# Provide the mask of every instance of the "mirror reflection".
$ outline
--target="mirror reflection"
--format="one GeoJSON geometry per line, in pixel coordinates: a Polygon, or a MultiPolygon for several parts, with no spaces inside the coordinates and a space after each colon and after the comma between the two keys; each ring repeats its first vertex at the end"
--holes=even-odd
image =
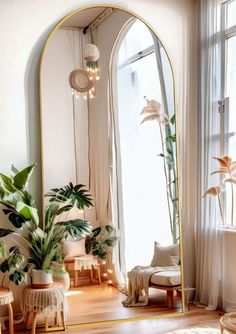
{"type": "Polygon", "coordinates": [[[178,181],[176,155],[176,129],[173,76],[168,57],[161,43],[153,31],[139,19],[125,11],[108,7],[94,7],[79,12],[66,19],[49,39],[42,61],[41,84],[42,149],[43,155],[43,187],[46,194],[44,204],[55,201],[63,205],[73,203],[73,209],[60,215],[55,222],[76,218],[90,222],[94,231],[88,236],[65,239],[61,246],[64,255],[56,265],[59,269],[54,275],[55,282],[63,279],[59,272],[69,272],[70,278],[64,283],[69,304],[69,315],[68,324],[82,323],[150,316],[159,316],[182,311],[178,195],[178,181]]]}

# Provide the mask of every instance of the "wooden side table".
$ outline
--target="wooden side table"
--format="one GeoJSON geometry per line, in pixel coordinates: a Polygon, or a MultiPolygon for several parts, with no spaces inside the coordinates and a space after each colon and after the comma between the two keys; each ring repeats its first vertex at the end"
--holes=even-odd
{"type": "Polygon", "coordinates": [[[221,334],[225,333],[224,332],[225,329],[227,333],[234,334],[236,333],[236,312],[231,312],[233,313],[227,313],[223,316],[220,319],[221,334]]]}
{"type": "Polygon", "coordinates": [[[11,304],[13,301],[14,300],[13,296],[12,291],[11,292],[8,288],[2,287],[0,287],[0,305],[7,305],[9,314],[9,334],[14,334],[13,316],[13,312],[11,304]]]}
{"type": "Polygon", "coordinates": [[[61,315],[62,325],[64,330],[66,329],[65,314],[67,311],[67,301],[65,296],[63,287],[61,285],[57,285],[53,284],[50,288],[40,289],[36,289],[29,286],[25,287],[23,291],[22,298],[22,309],[26,316],[26,328],[28,324],[30,316],[33,316],[31,333],[35,334],[37,316],[40,312],[44,314],[47,322],[49,315],[57,315],[59,311],[61,315]]]}

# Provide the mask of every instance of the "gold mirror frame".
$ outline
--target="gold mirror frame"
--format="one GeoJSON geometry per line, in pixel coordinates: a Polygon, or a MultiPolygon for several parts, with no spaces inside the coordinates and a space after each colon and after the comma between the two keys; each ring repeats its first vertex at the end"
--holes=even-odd
{"type": "MultiPolygon", "coordinates": [[[[86,6],[78,9],[68,14],[59,21],[51,31],[48,36],[44,45],[40,60],[39,69],[39,96],[40,126],[40,143],[41,147],[40,154],[41,160],[42,198],[42,211],[44,211],[44,160],[43,149],[42,130],[43,126],[42,121],[42,66],[47,47],[51,39],[55,33],[65,21],[74,15],[82,11],[93,8],[104,7],[118,9],[122,11],[126,12],[143,22],[156,36],[162,45],[168,59],[171,70],[173,81],[173,87],[174,107],[176,118],[176,166],[178,181],[178,194],[179,202],[178,200],[179,220],[179,236],[180,252],[181,274],[182,302],[182,312],[178,312],[170,314],[164,315],[160,315],[130,318],[124,319],[119,319],[96,322],[83,323],[79,324],[71,325],[67,325],[66,328],[75,328],[90,327],[100,325],[107,325],[128,322],[134,322],[144,320],[148,320],[178,316],[182,316],[185,312],[184,284],[183,252],[182,245],[182,231],[181,208],[180,184],[179,173],[179,163],[178,155],[179,157],[178,140],[179,137],[178,132],[178,116],[176,100],[175,86],[175,77],[173,69],[170,58],[162,41],[153,27],[145,20],[134,12],[122,7],[114,5],[106,4],[95,4],[97,5],[86,6]]],[[[48,323],[46,321],[45,328],[46,332],[53,331],[63,330],[63,327],[48,327],[48,323]]]]}

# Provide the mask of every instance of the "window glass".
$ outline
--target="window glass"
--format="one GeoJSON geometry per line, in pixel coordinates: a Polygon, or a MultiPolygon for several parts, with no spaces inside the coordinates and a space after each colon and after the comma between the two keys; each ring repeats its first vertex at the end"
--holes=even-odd
{"type": "Polygon", "coordinates": [[[122,64],[130,57],[135,55],[139,52],[144,50],[152,45],[153,45],[153,39],[151,34],[149,30],[141,21],[137,20],[136,20],[129,30],[128,34],[125,37],[122,42],[122,45],[119,52],[119,63],[122,64]]]}
{"type": "Polygon", "coordinates": [[[236,161],[236,35],[228,39],[227,58],[227,95],[229,98],[229,155],[233,157],[236,161]]]}
{"type": "MultiPolygon", "coordinates": [[[[163,244],[170,244],[172,241],[168,212],[165,178],[163,164],[163,158],[157,155],[162,152],[161,139],[159,129],[159,125],[157,121],[147,122],[140,124],[142,120],[140,113],[146,103],[144,96],[159,101],[162,105],[160,83],[155,54],[154,52],[126,66],[118,67],[117,76],[117,87],[118,115],[121,161],[122,179],[123,212],[125,233],[125,255],[127,270],[132,269],[137,263],[137,258],[140,265],[150,265],[153,254],[155,240],[163,244]]],[[[120,47],[119,54],[119,62],[123,63],[128,57],[150,45],[152,38],[148,28],[141,21],[136,21],[127,34],[120,47]]]]}
{"type": "Polygon", "coordinates": [[[228,28],[234,25],[236,25],[236,2],[235,0],[231,2],[227,5],[227,26],[228,28]]]}

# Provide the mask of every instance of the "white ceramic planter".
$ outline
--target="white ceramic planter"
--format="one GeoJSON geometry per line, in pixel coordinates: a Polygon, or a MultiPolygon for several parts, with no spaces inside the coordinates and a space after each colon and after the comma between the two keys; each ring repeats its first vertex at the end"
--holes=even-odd
{"type": "Polygon", "coordinates": [[[32,272],[32,286],[35,288],[46,288],[50,286],[53,282],[52,272],[45,272],[47,271],[33,269],[32,272]]]}

